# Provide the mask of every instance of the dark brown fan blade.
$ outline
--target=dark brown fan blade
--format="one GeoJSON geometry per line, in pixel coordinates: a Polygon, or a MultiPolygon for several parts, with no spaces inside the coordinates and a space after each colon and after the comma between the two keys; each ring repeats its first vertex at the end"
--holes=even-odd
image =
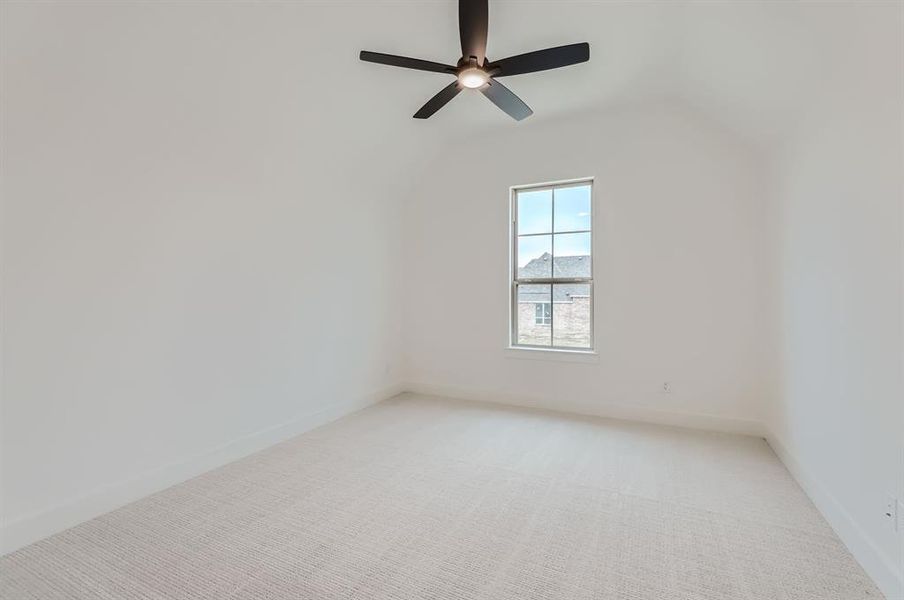
{"type": "Polygon", "coordinates": [[[585,42],[540,50],[506,58],[494,62],[488,65],[488,69],[499,70],[493,75],[497,77],[509,76],[548,70],[588,61],[590,53],[589,44],[585,42]]]}
{"type": "Polygon", "coordinates": [[[434,96],[412,116],[417,119],[427,119],[445,105],[461,91],[459,83],[455,81],[443,89],[434,96]]]}
{"type": "Polygon", "coordinates": [[[482,65],[485,59],[488,31],[488,0],[459,0],[459,24],[462,53],[465,58],[472,56],[476,57],[478,65],[482,65]]]}
{"type": "Polygon", "coordinates": [[[452,66],[434,62],[400,56],[367,51],[361,51],[359,58],[363,61],[393,66],[425,71],[454,74],[456,69],[452,66]]]}
{"type": "Polygon", "coordinates": [[[518,121],[522,120],[530,116],[534,112],[520,98],[500,82],[491,79],[488,84],[479,90],[497,106],[513,118],[518,121]]]}

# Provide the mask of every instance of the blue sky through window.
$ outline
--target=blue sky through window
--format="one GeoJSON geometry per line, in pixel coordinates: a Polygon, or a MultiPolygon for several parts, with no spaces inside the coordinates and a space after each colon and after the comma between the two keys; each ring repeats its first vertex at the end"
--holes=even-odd
{"type": "MultiPolygon", "coordinates": [[[[552,251],[553,245],[552,235],[534,235],[522,237],[526,234],[552,234],[553,222],[553,199],[552,190],[538,190],[522,191],[517,193],[518,243],[517,265],[523,267],[532,260],[552,251]]],[[[582,230],[591,229],[590,185],[582,185],[555,189],[555,232],[582,230]]],[[[555,256],[591,255],[591,233],[574,234],[555,233],[555,256]]]]}
{"type": "Polygon", "coordinates": [[[552,225],[552,190],[541,190],[539,191],[523,191],[518,193],[518,234],[551,233],[552,225]]]}
{"type": "Polygon", "coordinates": [[[572,187],[560,188],[555,191],[555,232],[567,231],[586,230],[591,229],[590,186],[576,186],[572,187]]]}
{"type": "Polygon", "coordinates": [[[538,235],[536,236],[519,237],[518,246],[518,266],[523,267],[532,260],[539,257],[545,253],[552,253],[552,235],[538,235]]]}
{"type": "Polygon", "coordinates": [[[591,255],[591,234],[589,233],[565,234],[559,234],[555,235],[554,255],[558,256],[568,256],[591,255]]]}

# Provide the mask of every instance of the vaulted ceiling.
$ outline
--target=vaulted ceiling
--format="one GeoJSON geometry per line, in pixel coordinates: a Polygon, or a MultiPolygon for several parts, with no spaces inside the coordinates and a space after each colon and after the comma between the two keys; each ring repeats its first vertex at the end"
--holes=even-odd
{"type": "Polygon", "coordinates": [[[68,114],[47,117],[80,120],[80,111],[98,110],[97,103],[107,103],[108,118],[165,120],[168,127],[204,128],[228,138],[228,130],[261,130],[261,145],[314,144],[324,156],[342,157],[346,164],[400,165],[453,139],[498,128],[510,128],[652,98],[674,98],[697,108],[717,123],[758,144],[770,145],[788,133],[845,60],[850,63],[851,35],[869,38],[869,29],[857,23],[869,17],[869,3],[720,2],[716,3],[646,2],[490,1],[489,57],[499,58],[545,47],[583,41],[591,43],[591,62],[563,69],[509,78],[505,82],[536,111],[528,121],[517,124],[476,93],[463,93],[427,122],[410,118],[423,103],[452,79],[447,76],[359,62],[361,48],[453,63],[459,54],[456,0],[437,0],[429,2],[343,2],[21,3],[5,8],[23,26],[4,31],[15,51],[7,75],[15,85],[26,80],[34,93],[52,95],[64,89],[76,99],[83,88],[85,106],[70,105],[68,114]]]}
{"type": "MultiPolygon", "coordinates": [[[[868,16],[869,6],[837,3],[728,2],[712,3],[650,2],[490,2],[489,56],[498,58],[539,48],[589,40],[592,50],[590,63],[560,70],[509,78],[505,82],[535,109],[534,121],[631,102],[648,97],[672,96],[697,107],[752,141],[768,143],[784,135],[833,75],[840,56],[851,51],[851,34],[867,34],[857,28],[857,21],[868,16]]],[[[360,31],[343,33],[353,46],[445,61],[457,58],[456,2],[385,4],[363,10],[349,7],[368,24],[360,31]]],[[[445,76],[358,64],[354,76],[368,91],[366,96],[376,104],[366,109],[376,118],[394,122],[407,117],[446,82],[445,76]]],[[[476,94],[463,94],[429,124],[408,123],[415,127],[443,129],[468,135],[475,128],[516,126],[476,94]]]]}

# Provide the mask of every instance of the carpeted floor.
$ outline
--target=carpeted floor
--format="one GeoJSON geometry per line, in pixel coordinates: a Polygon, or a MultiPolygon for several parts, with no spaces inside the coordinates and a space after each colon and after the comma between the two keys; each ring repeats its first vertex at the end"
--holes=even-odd
{"type": "Polygon", "coordinates": [[[99,599],[268,599],[430,599],[783,600],[850,600],[882,597],[765,443],[759,439],[408,396],[383,403],[162,492],[23,549],[0,560],[0,599],[99,599]]]}

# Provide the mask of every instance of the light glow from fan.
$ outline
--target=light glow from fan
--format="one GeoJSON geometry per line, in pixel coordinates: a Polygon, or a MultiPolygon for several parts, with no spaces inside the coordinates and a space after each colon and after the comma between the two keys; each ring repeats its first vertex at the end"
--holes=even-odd
{"type": "Polygon", "coordinates": [[[463,71],[459,74],[458,78],[461,85],[467,88],[474,89],[479,88],[486,84],[489,78],[487,73],[477,68],[471,68],[463,71]]]}

